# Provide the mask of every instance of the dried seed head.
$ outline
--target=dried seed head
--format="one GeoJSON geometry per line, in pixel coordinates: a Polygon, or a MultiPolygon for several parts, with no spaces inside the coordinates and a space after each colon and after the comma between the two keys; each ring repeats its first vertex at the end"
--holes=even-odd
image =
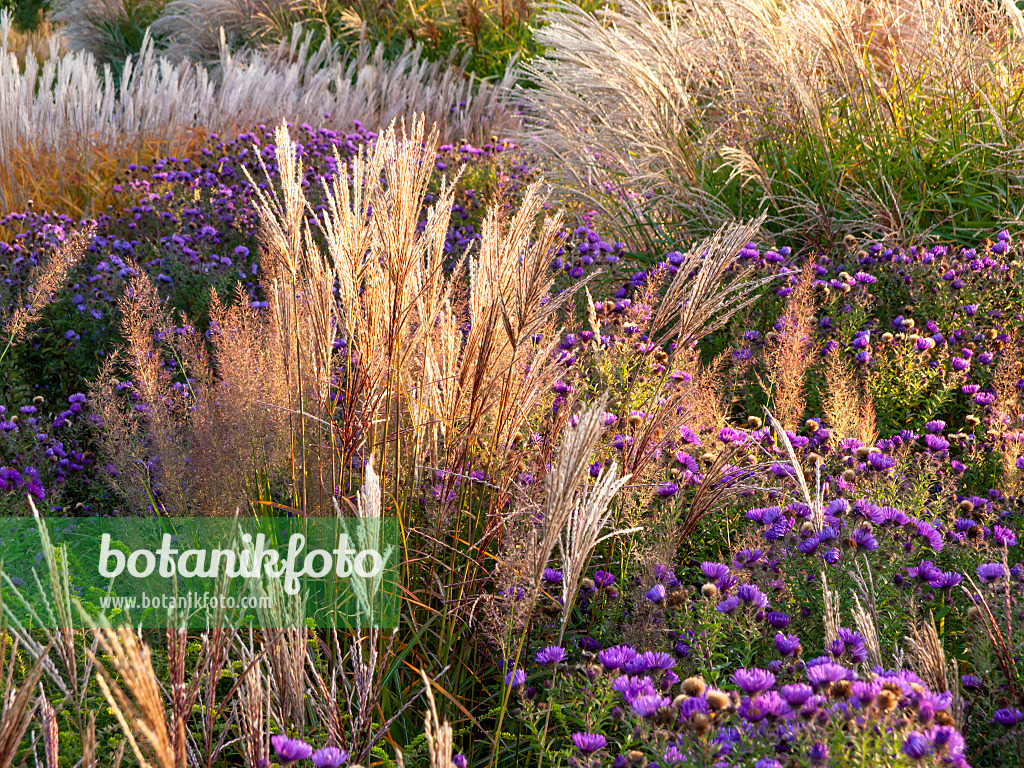
{"type": "Polygon", "coordinates": [[[855,480],[856,474],[855,470],[851,468],[852,469],[847,469],[842,473],[842,477],[844,481],[848,482],[852,482],[855,480]]]}
{"type": "Polygon", "coordinates": [[[701,592],[704,597],[709,600],[716,600],[719,594],[719,588],[713,583],[709,582],[702,585],[701,592]]]}
{"type": "Polygon", "coordinates": [[[699,696],[703,695],[707,688],[705,681],[701,676],[693,676],[685,679],[682,684],[682,691],[689,696],[699,696]]]}
{"type": "Polygon", "coordinates": [[[884,343],[891,343],[894,339],[894,335],[890,332],[886,332],[882,334],[881,338],[884,343]]]}
{"type": "Polygon", "coordinates": [[[662,727],[667,727],[674,724],[678,717],[678,710],[669,705],[659,707],[655,712],[652,719],[655,725],[662,727]]]}
{"type": "Polygon", "coordinates": [[[879,694],[876,700],[877,705],[883,712],[888,713],[894,710],[898,703],[899,697],[891,691],[883,689],[879,694]]]}
{"type": "Polygon", "coordinates": [[[752,429],[759,429],[762,425],[763,421],[759,417],[753,416],[749,416],[747,420],[748,427],[752,429]]]}
{"type": "Polygon", "coordinates": [[[706,701],[711,708],[716,711],[728,708],[731,702],[729,696],[725,692],[718,690],[712,690],[707,692],[706,697],[706,701]]]}
{"type": "Polygon", "coordinates": [[[691,725],[698,736],[703,736],[710,730],[711,724],[711,720],[706,714],[697,712],[691,718],[691,725]]]}
{"type": "Polygon", "coordinates": [[[805,423],[805,428],[811,432],[816,432],[819,428],[818,422],[812,419],[808,419],[805,423]]]}
{"type": "Polygon", "coordinates": [[[974,510],[974,506],[973,502],[968,499],[965,499],[960,502],[959,507],[961,511],[966,512],[971,512],[974,510]]]}
{"type": "Polygon", "coordinates": [[[867,446],[862,446],[857,448],[855,454],[857,459],[862,460],[868,456],[870,452],[870,448],[867,446]]]}
{"type": "Polygon", "coordinates": [[[841,680],[832,684],[830,688],[830,693],[832,697],[844,700],[848,699],[852,694],[852,685],[850,681],[846,680],[841,680]]]}

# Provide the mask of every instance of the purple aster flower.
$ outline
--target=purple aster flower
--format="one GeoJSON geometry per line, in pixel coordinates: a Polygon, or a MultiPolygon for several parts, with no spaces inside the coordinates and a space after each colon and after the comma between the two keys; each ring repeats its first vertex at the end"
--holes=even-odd
{"type": "Polygon", "coordinates": [[[797,636],[789,634],[784,634],[780,632],[775,635],[775,644],[778,651],[784,656],[789,656],[794,654],[800,649],[801,645],[797,636]]]}
{"type": "Polygon", "coordinates": [[[1008,547],[1016,546],[1017,542],[1015,535],[1013,531],[997,524],[992,529],[993,537],[997,544],[1008,547]]]}
{"type": "Polygon", "coordinates": [[[778,761],[772,758],[765,757],[760,759],[755,763],[754,768],[783,768],[782,764],[778,761]]]}
{"type": "Polygon", "coordinates": [[[808,751],[808,756],[813,763],[824,763],[828,760],[829,754],[828,748],[824,743],[818,742],[812,745],[808,751]]]}
{"type": "Polygon", "coordinates": [[[316,768],[338,768],[347,762],[349,756],[347,751],[333,746],[327,746],[316,751],[312,754],[311,758],[316,768]]]}
{"type": "Polygon", "coordinates": [[[912,759],[917,760],[921,760],[932,752],[932,746],[928,739],[918,732],[910,732],[905,738],[902,748],[903,753],[912,759]]]}
{"type": "Polygon", "coordinates": [[[849,678],[849,670],[845,667],[841,665],[832,663],[823,663],[807,668],[807,675],[808,679],[812,686],[817,687],[826,683],[832,683],[849,678]]]}
{"type": "Polygon", "coordinates": [[[934,528],[931,524],[919,521],[916,525],[917,534],[922,538],[933,551],[940,552],[943,546],[943,541],[941,532],[934,528]]]}
{"type": "Polygon", "coordinates": [[[630,704],[631,709],[633,713],[640,717],[648,717],[653,715],[660,707],[671,705],[671,698],[663,697],[655,693],[656,694],[647,694],[636,697],[630,704]]]}
{"type": "Polygon", "coordinates": [[[519,687],[524,684],[526,677],[525,670],[517,668],[508,672],[505,677],[505,683],[508,687],[513,688],[519,687]]]}
{"type": "Polygon", "coordinates": [[[779,692],[789,705],[796,707],[802,705],[810,699],[813,693],[812,688],[808,685],[799,683],[797,684],[791,684],[782,686],[779,692]]]}
{"type": "Polygon", "coordinates": [[[638,655],[636,650],[628,646],[622,645],[612,647],[603,650],[598,653],[598,661],[608,670],[619,669],[624,664],[638,655]]]}
{"type": "Polygon", "coordinates": [[[720,613],[731,614],[739,605],[739,598],[735,595],[727,598],[719,602],[715,609],[720,613]]]}
{"type": "Polygon", "coordinates": [[[961,676],[961,682],[966,689],[981,689],[983,686],[983,682],[980,677],[970,674],[965,674],[961,676]]]}
{"type": "Polygon", "coordinates": [[[705,561],[700,566],[702,571],[709,580],[718,580],[729,574],[730,570],[728,566],[720,563],[705,561]]]}
{"type": "Polygon", "coordinates": [[[468,764],[468,761],[464,754],[460,753],[455,753],[452,758],[452,764],[457,768],[467,768],[468,764]]]}
{"type": "Polygon", "coordinates": [[[877,540],[873,535],[870,529],[866,528],[858,528],[853,534],[851,538],[855,543],[858,550],[872,552],[878,549],[879,544],[877,540]]]}
{"type": "Polygon", "coordinates": [[[727,427],[720,429],[718,437],[719,441],[726,444],[741,443],[746,440],[746,434],[738,430],[727,427]]]}
{"type": "Polygon", "coordinates": [[[732,681],[747,694],[750,695],[768,690],[775,684],[776,679],[774,675],[764,669],[756,668],[744,668],[736,671],[732,677],[732,681]]]}
{"type": "Polygon", "coordinates": [[[737,593],[737,597],[743,602],[752,604],[759,608],[763,608],[767,607],[769,601],[766,595],[754,584],[746,583],[739,586],[737,593]]]}
{"type": "Polygon", "coordinates": [[[604,735],[585,732],[577,732],[572,734],[571,738],[578,749],[585,754],[590,754],[604,748],[607,744],[607,740],[604,735]]]}
{"type": "Polygon", "coordinates": [[[996,711],[993,715],[992,721],[1007,727],[1012,726],[1024,719],[1024,712],[1017,708],[1005,708],[996,711]]]}
{"type": "Polygon", "coordinates": [[[928,578],[928,585],[935,589],[948,589],[959,585],[963,581],[963,576],[956,572],[950,571],[943,571],[938,578],[928,578]]]}
{"type": "Polygon", "coordinates": [[[680,436],[685,443],[699,447],[702,445],[702,442],[697,434],[689,427],[683,424],[679,429],[680,436]]]}
{"type": "Polygon", "coordinates": [[[661,497],[669,497],[673,496],[678,492],[679,488],[675,483],[669,482],[664,482],[658,486],[656,493],[661,497]]]}
{"type": "Polygon", "coordinates": [[[283,734],[278,734],[271,737],[271,742],[278,756],[283,762],[290,763],[309,758],[313,754],[313,750],[311,746],[303,740],[290,738],[283,734]]]}
{"type": "Polygon", "coordinates": [[[612,574],[602,570],[598,570],[594,574],[593,580],[598,587],[604,588],[613,585],[615,581],[615,576],[612,574]]]}
{"type": "Polygon", "coordinates": [[[542,575],[542,579],[549,584],[560,583],[563,579],[563,573],[558,570],[547,568],[545,568],[542,575]]]}
{"type": "Polygon", "coordinates": [[[783,629],[789,624],[790,618],[788,614],[780,611],[771,611],[766,614],[766,619],[769,625],[777,629],[783,629]]]}
{"type": "Polygon", "coordinates": [[[1005,569],[1002,563],[988,563],[977,566],[976,572],[982,583],[989,583],[1001,579],[1005,576],[1005,569]]]}
{"type": "Polygon", "coordinates": [[[535,661],[541,665],[555,664],[565,661],[567,657],[565,650],[559,646],[548,646],[536,652],[535,661]]]}
{"type": "Polygon", "coordinates": [[[667,594],[665,586],[661,584],[657,584],[646,593],[645,597],[652,602],[658,603],[664,600],[667,594]]]}
{"type": "Polygon", "coordinates": [[[669,670],[675,666],[675,661],[668,653],[662,652],[647,651],[622,664],[622,670],[628,674],[635,675],[654,670],[669,670]]]}
{"type": "Polygon", "coordinates": [[[892,469],[895,465],[895,459],[888,455],[883,453],[870,453],[867,458],[871,468],[877,471],[886,471],[892,469]]]}

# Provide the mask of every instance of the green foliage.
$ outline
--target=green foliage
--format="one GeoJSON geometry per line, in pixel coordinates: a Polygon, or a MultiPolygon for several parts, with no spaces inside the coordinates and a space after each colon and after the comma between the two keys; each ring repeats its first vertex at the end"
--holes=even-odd
{"type": "Polygon", "coordinates": [[[927,356],[916,350],[910,341],[893,342],[890,349],[876,357],[874,366],[868,379],[880,430],[885,434],[892,434],[904,429],[920,431],[928,421],[935,419],[952,397],[957,386],[941,365],[930,365],[927,356]]]}
{"type": "Polygon", "coordinates": [[[51,0],[0,0],[0,9],[7,9],[12,13],[13,21],[15,28],[23,32],[31,32],[38,28],[49,11],[51,6],[51,0]]]}

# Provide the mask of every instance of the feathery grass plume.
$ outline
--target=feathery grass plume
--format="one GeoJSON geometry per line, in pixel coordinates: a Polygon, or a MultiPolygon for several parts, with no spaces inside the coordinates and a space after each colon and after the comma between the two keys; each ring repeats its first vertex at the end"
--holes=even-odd
{"type": "MultiPolygon", "coordinates": [[[[173,728],[168,722],[159,681],[153,669],[150,648],[128,627],[112,628],[102,615],[98,626],[94,628],[104,660],[92,650],[87,653],[97,669],[97,681],[104,696],[120,726],[130,747],[143,768],[184,768],[187,758],[186,752],[175,752],[173,728]]],[[[80,607],[83,618],[89,620],[87,613],[80,607]]]]}
{"type": "Polygon", "coordinates": [[[86,727],[82,732],[82,768],[97,768],[96,735],[96,710],[89,712],[86,727]]]}
{"type": "Polygon", "coordinates": [[[59,762],[59,736],[56,712],[47,697],[41,693],[39,700],[39,713],[41,720],[41,724],[47,768],[58,768],[59,762]]]}
{"type": "Polygon", "coordinates": [[[763,214],[747,224],[724,224],[713,234],[690,249],[660,301],[651,326],[655,334],[651,338],[675,341],[679,349],[684,349],[725,325],[734,313],[749,305],[757,298],[756,290],[776,278],[772,277],[752,279],[753,265],[748,265],[729,278],[726,277],[735,265],[737,254],[752,238],[756,237],[766,219],[763,214]]]}
{"type": "Polygon", "coordinates": [[[1012,330],[1001,349],[993,376],[993,387],[997,395],[989,419],[990,434],[1000,441],[1004,491],[1013,496],[1021,481],[1021,473],[1016,464],[1017,459],[1024,454],[1024,428],[1016,418],[1024,411],[1017,384],[1024,375],[1024,363],[1022,359],[1024,348],[1016,332],[1012,330]]]}
{"type": "Polygon", "coordinates": [[[795,451],[783,425],[766,409],[766,418],[786,454],[799,490],[804,501],[808,506],[811,512],[809,520],[815,531],[820,531],[824,524],[824,507],[822,498],[821,463],[815,463],[815,493],[813,498],[802,467],[796,456],[795,451]]]}
{"type": "Polygon", "coordinates": [[[985,3],[978,14],[963,14],[960,4],[934,0],[905,4],[836,0],[796,0],[780,5],[762,0],[671,0],[653,5],[637,0],[591,9],[563,1],[547,3],[537,37],[547,54],[527,62],[523,71],[537,87],[523,92],[528,117],[522,142],[540,154],[548,175],[566,194],[608,214],[634,243],[675,237],[667,222],[686,222],[678,227],[716,227],[753,205],[769,210],[774,229],[807,242],[833,242],[852,227],[875,234],[916,234],[949,212],[958,218],[955,185],[962,182],[963,152],[987,159],[978,169],[1009,161],[1020,138],[1012,110],[1021,87],[1008,74],[1020,61],[1024,46],[1006,22],[1013,4],[985,3]],[[911,171],[932,174],[937,188],[918,195],[900,182],[911,171]],[[944,162],[928,170],[913,154],[922,145],[936,149],[944,162]],[[907,132],[907,116],[914,114],[920,127],[907,132]],[[958,156],[941,151],[945,143],[958,146],[958,156]]]}
{"type": "Polygon", "coordinates": [[[24,339],[28,326],[38,320],[43,309],[53,301],[54,295],[63,284],[68,274],[78,261],[91,241],[95,231],[95,225],[89,225],[76,232],[62,244],[58,250],[44,264],[37,268],[26,293],[16,299],[16,309],[3,320],[3,333],[7,338],[6,346],[0,354],[0,361],[12,345],[24,339]]]}
{"type": "Polygon", "coordinates": [[[208,131],[223,134],[283,118],[346,132],[357,119],[369,130],[381,130],[395,119],[420,113],[438,125],[442,141],[468,140],[482,145],[493,134],[507,135],[521,121],[509,102],[516,76],[510,67],[500,82],[481,82],[452,61],[427,62],[411,41],[397,58],[386,58],[384,45],[363,44],[346,56],[329,40],[314,48],[313,37],[297,25],[273,52],[251,50],[235,56],[222,44],[214,70],[187,62],[176,64],[157,54],[151,36],[124,65],[119,85],[95,66],[105,50],[58,53],[61,37],[50,37],[50,55],[44,62],[29,54],[22,69],[10,50],[10,13],[0,9],[0,210],[17,210],[29,199],[83,216],[110,201],[110,182],[131,163],[147,163],[160,156],[190,156],[208,131]]]}
{"type": "MultiPolygon", "coordinates": [[[[533,584],[539,585],[552,553],[568,523],[572,520],[577,493],[580,485],[589,471],[589,461],[604,429],[602,419],[608,400],[607,391],[588,409],[581,413],[577,426],[565,433],[551,469],[544,477],[545,498],[543,521],[535,535],[533,584]]],[[[608,490],[613,486],[615,481],[608,481],[608,490]]]]}
{"type": "Polygon", "coordinates": [[[101,64],[117,65],[146,45],[144,41],[151,35],[149,26],[158,19],[164,5],[164,0],[53,0],[50,19],[58,24],[69,49],[91,51],[101,64]]]}
{"type": "Polygon", "coordinates": [[[854,620],[858,630],[865,637],[865,643],[873,664],[882,666],[880,642],[878,632],[878,621],[877,598],[871,565],[866,552],[863,557],[864,567],[862,571],[860,562],[854,559],[855,570],[849,573],[856,587],[856,591],[852,592],[855,604],[855,608],[853,612],[854,620]]]}
{"type": "Polygon", "coordinates": [[[870,397],[866,388],[857,381],[852,367],[843,355],[832,354],[827,357],[824,374],[827,392],[824,403],[824,413],[829,425],[833,445],[846,438],[861,437],[861,416],[865,396],[870,397]]]}
{"type": "Polygon", "coordinates": [[[929,619],[911,623],[909,636],[905,638],[914,657],[916,672],[930,689],[935,692],[942,692],[950,690],[949,672],[945,652],[934,621],[934,615],[930,613],[929,619]]]}
{"type": "MultiPolygon", "coordinates": [[[[305,625],[305,608],[302,594],[291,595],[285,592],[282,579],[268,577],[249,580],[249,590],[256,600],[256,616],[261,628],[262,658],[266,659],[271,718],[280,732],[294,727],[301,733],[305,727],[306,666],[308,631],[305,625]]],[[[256,556],[251,542],[243,542],[250,558],[256,556]]]]}
{"type": "Polygon", "coordinates": [[[826,643],[826,647],[837,640],[839,636],[838,632],[841,624],[839,601],[839,594],[830,589],[825,572],[823,571],[819,574],[821,583],[823,603],[823,617],[826,643]]]}
{"type": "Polygon", "coordinates": [[[853,617],[857,630],[865,637],[865,646],[872,664],[878,666],[882,665],[881,653],[877,628],[872,614],[865,610],[857,594],[853,593],[855,607],[853,611],[853,617]]]}
{"type": "MultiPolygon", "coordinates": [[[[363,487],[357,494],[356,515],[361,521],[361,526],[355,538],[357,549],[380,552],[384,564],[390,563],[395,548],[390,544],[385,548],[381,548],[381,529],[383,513],[383,504],[381,480],[373,468],[373,454],[371,453],[367,461],[363,487]]],[[[378,610],[375,597],[380,594],[384,576],[384,570],[372,577],[363,577],[353,574],[350,583],[357,598],[358,606],[368,619],[362,625],[377,626],[374,617],[378,610]]],[[[335,498],[335,510],[340,515],[340,509],[335,498]]]]}
{"type": "Polygon", "coordinates": [[[787,300],[784,314],[781,319],[782,328],[778,330],[776,338],[766,345],[767,382],[763,386],[772,396],[773,409],[785,429],[796,430],[806,406],[804,390],[807,372],[812,362],[813,335],[817,305],[812,289],[812,274],[813,262],[808,262],[799,276],[795,287],[787,300]]]}
{"type": "Polygon", "coordinates": [[[587,562],[596,546],[609,538],[643,530],[639,527],[615,530],[602,535],[613,515],[609,507],[614,496],[632,478],[628,473],[620,478],[618,465],[614,463],[609,467],[603,468],[594,483],[576,499],[558,544],[564,573],[562,585],[563,611],[562,627],[560,636],[564,635],[575,598],[579,590],[579,582],[587,562]]]}
{"type": "Polygon", "coordinates": [[[156,505],[166,509],[210,515],[231,515],[240,502],[257,500],[252,477],[278,477],[286,464],[289,442],[287,412],[281,407],[289,403],[281,364],[267,344],[267,322],[238,295],[233,306],[224,307],[215,291],[211,297],[209,342],[213,353],[208,355],[205,338],[187,320],[177,332],[151,282],[142,273],[129,280],[129,290],[122,299],[122,332],[128,344],[106,360],[91,390],[102,427],[95,435],[103,456],[119,473],[109,479],[137,511],[156,505]],[[118,375],[125,369],[133,392],[146,407],[141,412],[123,398],[118,375]],[[188,378],[188,388],[176,393],[171,371],[188,378]],[[164,363],[173,358],[174,368],[164,363]]]}
{"type": "Polygon", "coordinates": [[[454,768],[453,757],[454,753],[453,744],[453,736],[451,724],[447,721],[442,722],[438,714],[432,691],[433,683],[421,669],[420,671],[425,687],[428,704],[428,708],[426,712],[424,728],[431,768],[454,768]]]}
{"type": "Polygon", "coordinates": [[[19,643],[0,626],[0,670],[5,670],[0,678],[0,768],[9,768],[17,757],[22,740],[32,720],[35,696],[34,690],[42,675],[47,648],[22,678],[20,686],[15,685],[15,676],[19,643]]]}
{"type": "Polygon", "coordinates": [[[303,21],[313,9],[307,0],[168,0],[151,27],[152,33],[163,41],[163,54],[175,61],[185,60],[212,63],[218,60],[222,46],[226,46],[230,51],[272,49],[288,38],[295,23],[303,21]]]}
{"type": "Polygon", "coordinates": [[[242,674],[235,684],[238,688],[238,716],[235,722],[240,750],[247,768],[261,768],[269,762],[270,752],[268,725],[270,714],[270,692],[269,683],[263,671],[263,656],[258,652],[251,627],[247,642],[239,642],[236,646],[244,666],[242,674]]]}

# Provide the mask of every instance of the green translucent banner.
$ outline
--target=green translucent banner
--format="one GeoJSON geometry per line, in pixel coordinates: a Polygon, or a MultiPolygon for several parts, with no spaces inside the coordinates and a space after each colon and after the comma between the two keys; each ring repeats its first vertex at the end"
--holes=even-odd
{"type": "Polygon", "coordinates": [[[300,517],[224,518],[152,517],[44,518],[45,533],[35,517],[0,518],[0,597],[6,617],[26,627],[45,625],[56,628],[54,585],[44,534],[51,540],[59,593],[66,569],[70,595],[93,620],[104,614],[112,624],[124,623],[147,628],[174,626],[193,628],[249,626],[267,629],[296,628],[396,628],[399,615],[399,580],[397,522],[394,518],[304,518],[300,517]]]}

